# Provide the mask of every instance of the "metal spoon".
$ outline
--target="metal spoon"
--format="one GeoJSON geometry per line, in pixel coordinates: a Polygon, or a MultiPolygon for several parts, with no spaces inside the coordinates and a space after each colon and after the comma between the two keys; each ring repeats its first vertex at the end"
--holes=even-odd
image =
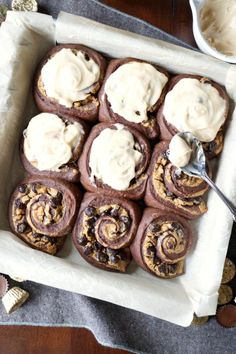
{"type": "Polygon", "coordinates": [[[193,150],[192,157],[188,165],[179,169],[188,175],[193,177],[197,177],[201,178],[207,182],[210,186],[218,195],[222,200],[231,212],[233,217],[234,221],[236,221],[236,207],[229,200],[221,191],[209,177],[206,171],[206,159],[204,151],[202,145],[199,140],[195,137],[189,132],[182,132],[177,134],[185,140],[192,149],[193,150]]]}

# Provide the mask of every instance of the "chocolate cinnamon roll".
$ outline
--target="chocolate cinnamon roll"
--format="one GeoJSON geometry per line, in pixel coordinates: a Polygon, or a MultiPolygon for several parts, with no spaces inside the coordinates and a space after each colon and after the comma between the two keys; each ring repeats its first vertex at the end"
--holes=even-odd
{"type": "Polygon", "coordinates": [[[72,182],[78,182],[80,175],[78,167],[78,160],[81,154],[85,140],[89,129],[83,121],[72,118],[63,118],[51,113],[41,113],[30,120],[28,127],[24,130],[20,145],[20,155],[23,166],[30,174],[35,175],[47,176],[53,178],[60,178],[72,182]]]}
{"type": "Polygon", "coordinates": [[[184,259],[191,246],[192,240],[192,234],[189,222],[180,216],[167,211],[163,211],[151,208],[146,208],[144,212],[142,219],[139,226],[137,234],[131,246],[131,252],[134,259],[143,269],[159,277],[167,279],[176,277],[182,275],[184,272],[184,259]]]}
{"type": "Polygon", "coordinates": [[[89,122],[93,122],[97,119],[99,103],[97,96],[98,91],[102,83],[105,74],[106,64],[105,59],[99,53],[94,50],[78,44],[63,44],[55,47],[50,50],[40,63],[35,76],[34,95],[36,103],[41,111],[46,112],[54,113],[65,117],[80,118],[89,122]]]}
{"type": "Polygon", "coordinates": [[[145,197],[145,201],[148,206],[164,210],[167,208],[189,219],[194,219],[206,212],[207,208],[206,204],[202,197],[208,188],[206,182],[199,178],[191,177],[185,174],[171,164],[166,153],[169,147],[169,142],[161,141],[154,149],[148,173],[149,177],[148,179],[145,197]]]}
{"type": "Polygon", "coordinates": [[[150,147],[148,141],[140,132],[133,128],[125,126],[121,124],[106,123],[102,123],[94,126],[86,142],[81,156],[79,160],[79,167],[81,174],[81,182],[88,191],[105,193],[105,195],[119,196],[130,199],[141,199],[144,194],[146,184],[147,176],[146,172],[150,158],[150,147]]]}
{"type": "Polygon", "coordinates": [[[16,188],[11,197],[9,205],[9,221],[12,231],[20,238],[32,247],[50,254],[56,254],[62,248],[67,234],[72,230],[81,200],[81,194],[78,187],[62,180],[36,176],[31,176],[22,181],[16,188]]]}
{"type": "Polygon", "coordinates": [[[140,209],[134,202],[115,197],[109,197],[90,193],[86,193],[82,202],[77,220],[73,232],[73,241],[75,246],[81,255],[86,261],[99,268],[114,271],[125,272],[128,265],[131,259],[129,247],[135,236],[140,218],[141,218],[140,209]]]}
{"type": "Polygon", "coordinates": [[[215,157],[223,150],[223,135],[225,123],[228,116],[229,108],[229,98],[224,88],[207,78],[196,75],[182,75],[174,76],[170,81],[168,91],[164,101],[157,114],[157,119],[160,129],[161,140],[170,140],[177,133],[181,131],[189,131],[199,139],[203,144],[206,155],[208,159],[215,157]]]}
{"type": "Polygon", "coordinates": [[[109,63],[104,81],[101,89],[99,93],[99,100],[100,104],[99,113],[99,120],[102,122],[115,122],[125,124],[135,128],[151,139],[157,138],[159,132],[159,128],[156,119],[156,113],[162,102],[167,89],[168,73],[163,69],[157,66],[138,59],[129,58],[117,59],[113,60],[109,63]]]}

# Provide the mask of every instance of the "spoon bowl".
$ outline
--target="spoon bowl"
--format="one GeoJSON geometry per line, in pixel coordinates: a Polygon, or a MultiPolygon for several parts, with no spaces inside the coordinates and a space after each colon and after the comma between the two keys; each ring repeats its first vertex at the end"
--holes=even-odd
{"type": "Polygon", "coordinates": [[[180,136],[183,140],[185,140],[192,150],[192,153],[191,158],[187,166],[182,167],[181,170],[185,173],[193,177],[198,177],[203,178],[206,174],[206,159],[204,151],[202,145],[198,139],[189,132],[181,132],[176,135],[180,136]]]}

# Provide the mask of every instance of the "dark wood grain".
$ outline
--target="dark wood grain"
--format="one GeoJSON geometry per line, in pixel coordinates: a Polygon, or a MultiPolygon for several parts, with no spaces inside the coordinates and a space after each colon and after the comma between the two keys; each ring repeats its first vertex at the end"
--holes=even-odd
{"type": "Polygon", "coordinates": [[[18,326],[0,326],[0,353],[3,354],[125,354],[129,352],[123,350],[113,349],[99,345],[91,332],[85,329],[67,328],[40,327],[18,326]]]}
{"type": "MultiPolygon", "coordinates": [[[[104,347],[97,343],[92,333],[85,329],[67,328],[28,327],[26,326],[0,326],[0,354],[95,354],[124,354],[129,352],[121,350],[111,349],[104,347]]],[[[192,32],[192,18],[188,0],[103,0],[106,4],[114,7],[120,10],[141,18],[171,34],[186,41],[190,44],[195,45],[192,32]]]]}
{"type": "Polygon", "coordinates": [[[169,33],[185,41],[194,46],[196,45],[193,35],[192,28],[192,16],[191,11],[188,0],[103,0],[103,3],[116,8],[131,15],[136,16],[143,19],[169,33]]]}

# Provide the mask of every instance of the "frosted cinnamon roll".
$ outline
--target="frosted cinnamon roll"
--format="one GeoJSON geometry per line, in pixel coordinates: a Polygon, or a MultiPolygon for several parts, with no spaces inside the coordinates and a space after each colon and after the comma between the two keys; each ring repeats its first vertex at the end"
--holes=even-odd
{"type": "Polygon", "coordinates": [[[105,74],[106,64],[105,59],[99,53],[94,50],[78,44],[63,44],[55,47],[50,50],[40,63],[35,76],[34,96],[36,103],[41,111],[53,113],[64,116],[82,119],[93,123],[97,119],[99,103],[97,96],[98,91],[102,83],[105,74]]]}
{"type": "Polygon", "coordinates": [[[131,246],[131,252],[134,259],[143,269],[159,277],[167,279],[176,277],[182,275],[184,272],[184,259],[191,246],[192,240],[192,234],[190,224],[183,218],[171,212],[158,210],[151,208],[146,208],[144,212],[142,219],[139,226],[137,234],[131,246]]]}
{"type": "Polygon", "coordinates": [[[85,140],[87,135],[88,129],[84,122],[69,118],[66,119],[50,113],[41,113],[31,119],[27,127],[24,131],[20,147],[20,154],[22,163],[25,169],[31,174],[46,176],[64,179],[73,182],[79,182],[79,177],[78,160],[81,154],[85,140]]]}
{"type": "Polygon", "coordinates": [[[75,246],[81,255],[86,261],[99,268],[121,272],[125,272],[128,265],[131,259],[129,247],[135,236],[141,215],[138,207],[134,202],[119,198],[103,196],[90,193],[86,193],[82,202],[76,223],[73,232],[73,241],[75,246]]]}
{"type": "Polygon", "coordinates": [[[11,197],[9,205],[9,221],[12,231],[20,238],[32,247],[50,254],[56,254],[62,247],[68,233],[72,230],[81,200],[81,194],[78,188],[74,185],[58,179],[52,179],[45,177],[33,176],[25,179],[17,186],[11,197]]]}
{"type": "Polygon", "coordinates": [[[221,86],[207,78],[195,75],[178,75],[170,80],[168,92],[162,105],[157,114],[157,120],[159,124],[161,140],[170,140],[176,133],[184,131],[189,131],[203,143],[204,149],[208,159],[216,156],[222,151],[223,145],[223,133],[225,122],[227,118],[229,109],[229,99],[227,93],[221,86]]]}
{"type": "Polygon", "coordinates": [[[156,113],[163,100],[166,91],[168,79],[168,73],[163,69],[157,66],[138,59],[130,58],[112,60],[108,66],[105,78],[101,89],[99,93],[100,108],[99,109],[99,120],[102,122],[115,122],[128,125],[137,129],[151,139],[157,138],[159,131],[158,125],[156,119],[156,113]]]}
{"type": "Polygon", "coordinates": [[[148,206],[164,210],[167,208],[189,219],[194,219],[206,212],[207,208],[206,204],[202,197],[208,189],[208,186],[206,182],[199,178],[191,177],[182,172],[170,162],[166,151],[169,149],[169,142],[163,141],[155,146],[148,172],[148,179],[145,196],[145,201],[148,206]]]}
{"type": "Polygon", "coordinates": [[[104,123],[100,123],[93,128],[86,142],[81,156],[79,160],[79,167],[81,174],[81,182],[88,191],[105,193],[105,195],[120,196],[131,199],[141,199],[144,194],[147,177],[146,171],[150,160],[150,147],[148,141],[140,132],[133,128],[125,126],[121,124],[104,123]]]}

